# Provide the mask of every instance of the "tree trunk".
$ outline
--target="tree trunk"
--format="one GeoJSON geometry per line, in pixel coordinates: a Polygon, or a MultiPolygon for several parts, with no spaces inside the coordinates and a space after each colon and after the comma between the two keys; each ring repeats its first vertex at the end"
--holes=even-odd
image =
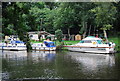
{"type": "Polygon", "coordinates": [[[70,28],[68,28],[68,33],[69,39],[70,41],[70,28]]]}
{"type": "Polygon", "coordinates": [[[108,42],[108,40],[106,30],[103,30],[105,39],[106,39],[106,42],[108,42]]]}
{"type": "Polygon", "coordinates": [[[86,32],[83,33],[83,38],[85,38],[86,34],[86,32]]]}
{"type": "Polygon", "coordinates": [[[84,21],[83,23],[84,33],[83,34],[83,38],[85,38],[86,34],[87,27],[87,22],[85,23],[84,21]]]}
{"type": "Polygon", "coordinates": [[[88,36],[90,36],[91,28],[91,24],[90,26],[88,36]]]}

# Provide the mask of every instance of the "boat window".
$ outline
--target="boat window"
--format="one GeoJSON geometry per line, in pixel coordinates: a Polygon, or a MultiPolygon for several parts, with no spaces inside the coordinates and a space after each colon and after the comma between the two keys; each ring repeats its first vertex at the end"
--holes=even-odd
{"type": "Polygon", "coordinates": [[[84,43],[84,41],[80,41],[80,43],[84,43]]]}
{"type": "Polygon", "coordinates": [[[40,44],[37,45],[40,46],[40,44]]]}
{"type": "Polygon", "coordinates": [[[16,38],[18,37],[14,37],[12,38],[16,38]]]}
{"type": "Polygon", "coordinates": [[[54,43],[51,43],[50,46],[54,46],[54,43]]]}
{"type": "Polygon", "coordinates": [[[33,37],[33,35],[30,35],[30,37],[33,37]]]}
{"type": "Polygon", "coordinates": [[[89,40],[84,40],[84,43],[93,43],[89,40]]]}

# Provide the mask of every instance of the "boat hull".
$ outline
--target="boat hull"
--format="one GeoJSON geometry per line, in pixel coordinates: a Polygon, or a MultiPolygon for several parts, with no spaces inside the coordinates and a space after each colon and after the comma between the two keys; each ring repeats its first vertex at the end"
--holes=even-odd
{"type": "Polygon", "coordinates": [[[56,49],[56,47],[32,47],[33,50],[44,51],[55,51],[56,49]]]}
{"type": "Polygon", "coordinates": [[[43,51],[55,51],[56,50],[56,46],[47,46],[43,43],[33,43],[32,45],[31,43],[32,49],[32,50],[43,51]]]}
{"type": "Polygon", "coordinates": [[[113,47],[82,47],[78,46],[80,47],[69,46],[65,46],[63,47],[67,47],[68,50],[72,51],[83,52],[96,53],[114,53],[115,52],[113,47]]]}
{"type": "Polygon", "coordinates": [[[8,50],[19,51],[23,51],[28,49],[25,47],[17,47],[9,46],[11,47],[7,46],[2,46],[4,47],[0,47],[1,50],[8,50]]]}

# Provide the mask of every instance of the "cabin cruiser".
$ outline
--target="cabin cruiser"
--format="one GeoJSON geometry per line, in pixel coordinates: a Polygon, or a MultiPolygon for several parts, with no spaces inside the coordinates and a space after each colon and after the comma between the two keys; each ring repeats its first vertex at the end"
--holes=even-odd
{"type": "Polygon", "coordinates": [[[114,53],[115,51],[114,47],[115,49],[115,43],[110,42],[108,43],[104,43],[102,39],[97,37],[91,36],[89,36],[83,39],[78,43],[73,45],[65,45],[63,46],[68,48],[68,50],[72,51],[85,52],[98,53],[114,53]]]}
{"type": "Polygon", "coordinates": [[[0,49],[3,50],[19,50],[17,51],[22,50],[26,50],[27,49],[25,43],[21,41],[15,40],[11,41],[7,42],[9,43],[5,42],[7,43],[0,43],[0,49]]]}
{"type": "Polygon", "coordinates": [[[33,50],[37,50],[46,51],[52,51],[56,50],[56,46],[55,46],[54,42],[50,41],[45,41],[42,43],[35,43],[31,44],[33,50]]]}

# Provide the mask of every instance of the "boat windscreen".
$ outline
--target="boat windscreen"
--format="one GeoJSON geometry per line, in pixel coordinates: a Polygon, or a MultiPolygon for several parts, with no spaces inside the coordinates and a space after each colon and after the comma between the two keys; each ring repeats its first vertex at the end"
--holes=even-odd
{"type": "Polygon", "coordinates": [[[85,42],[81,40],[80,43],[84,43],[85,42]]]}
{"type": "Polygon", "coordinates": [[[83,40],[81,41],[79,42],[81,43],[92,43],[91,40],[83,40]]]}
{"type": "Polygon", "coordinates": [[[98,45],[99,44],[102,44],[102,41],[101,40],[97,40],[98,45]]]}

